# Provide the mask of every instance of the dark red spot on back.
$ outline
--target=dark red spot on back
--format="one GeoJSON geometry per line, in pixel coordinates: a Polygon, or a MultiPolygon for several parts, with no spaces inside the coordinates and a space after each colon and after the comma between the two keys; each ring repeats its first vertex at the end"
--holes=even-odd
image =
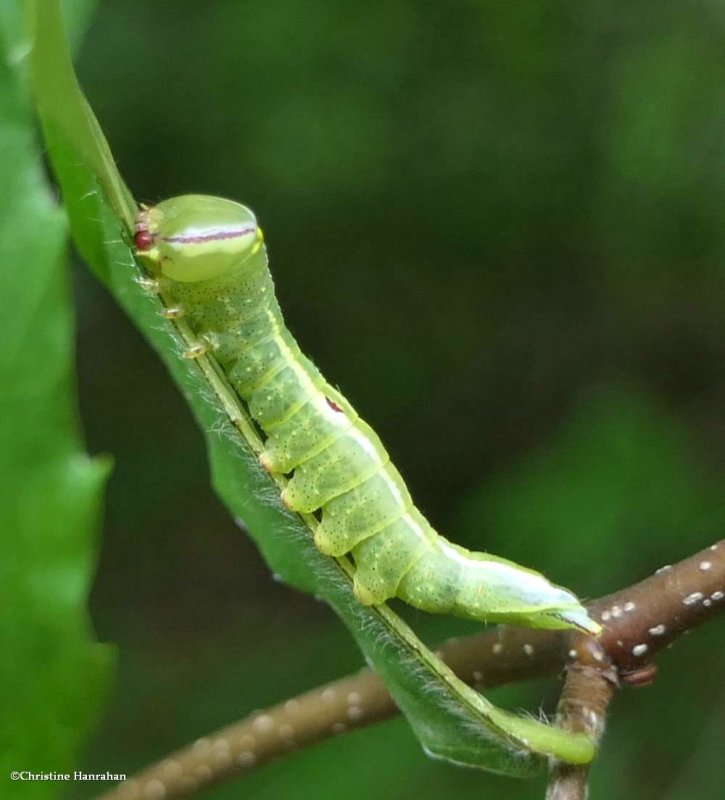
{"type": "Polygon", "coordinates": [[[339,413],[343,413],[343,409],[341,407],[328,397],[325,397],[326,401],[329,407],[334,411],[339,413]]]}

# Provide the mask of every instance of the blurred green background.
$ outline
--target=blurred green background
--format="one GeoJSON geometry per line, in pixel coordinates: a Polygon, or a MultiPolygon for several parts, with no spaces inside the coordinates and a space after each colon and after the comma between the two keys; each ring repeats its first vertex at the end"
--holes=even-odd
{"type": "MultiPolygon", "coordinates": [[[[379,3],[277,0],[103,0],[80,52],[79,75],[132,191],[147,202],[188,191],[227,195],[253,206],[264,226],[281,302],[297,339],[379,432],[431,521],[454,540],[532,565],[586,597],[614,590],[723,536],[725,443],[725,2],[405,2],[379,3]]],[[[97,637],[120,647],[116,696],[83,761],[85,770],[131,772],[206,732],[362,665],[351,638],[325,607],[274,582],[252,546],[210,492],[201,435],[153,354],[82,266],[78,271],[80,401],[90,452],[111,452],[117,461],[108,494],[104,544],[91,604],[97,637]]],[[[592,777],[592,797],[722,798],[723,624],[715,622],[664,655],[655,687],[622,693],[613,706],[608,736],[592,777]]],[[[540,798],[543,784],[514,782],[427,761],[401,720],[331,741],[212,792],[210,798],[410,798],[540,798]]],[[[493,693],[504,705],[552,709],[554,682],[493,693]]],[[[409,613],[413,626],[430,641],[473,628],[457,621],[409,613]]],[[[95,787],[74,784],[67,800],[90,797],[95,787]]]]}

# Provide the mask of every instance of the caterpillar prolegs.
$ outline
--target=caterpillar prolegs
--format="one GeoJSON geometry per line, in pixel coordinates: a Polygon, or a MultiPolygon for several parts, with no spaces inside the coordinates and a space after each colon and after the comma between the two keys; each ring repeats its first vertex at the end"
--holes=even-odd
{"type": "Polygon", "coordinates": [[[374,431],[361,419],[347,400],[325,380],[311,361],[303,355],[284,322],[274,289],[261,230],[252,211],[235,202],[208,196],[185,195],[138,212],[135,239],[138,254],[168,303],[166,316],[183,316],[199,341],[189,356],[211,351],[266,439],[261,462],[270,473],[292,475],[281,499],[292,510],[320,515],[314,544],[330,557],[351,554],[355,565],[354,592],[362,604],[380,604],[393,596],[426,611],[541,628],[574,628],[595,635],[601,630],[571,592],[550,583],[543,575],[498,557],[466,550],[440,536],[415,507],[404,482],[374,431]]]}

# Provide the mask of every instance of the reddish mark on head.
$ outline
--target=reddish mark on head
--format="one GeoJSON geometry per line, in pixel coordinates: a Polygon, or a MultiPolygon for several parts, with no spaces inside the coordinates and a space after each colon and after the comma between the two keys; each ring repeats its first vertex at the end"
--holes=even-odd
{"type": "Polygon", "coordinates": [[[340,413],[344,413],[342,408],[336,403],[328,397],[325,397],[326,401],[329,407],[334,411],[340,413]]]}
{"type": "Polygon", "coordinates": [[[244,228],[236,229],[222,230],[206,233],[181,234],[172,236],[162,237],[163,241],[169,243],[194,244],[200,244],[208,242],[222,241],[237,238],[243,237],[256,232],[256,227],[249,226],[244,228]]]}
{"type": "Polygon", "coordinates": [[[139,228],[134,235],[134,240],[136,248],[139,252],[144,252],[149,250],[153,247],[154,239],[150,232],[144,228],[139,228]]]}
{"type": "Polygon", "coordinates": [[[134,241],[137,251],[142,252],[150,250],[154,244],[154,238],[149,229],[149,208],[145,206],[141,206],[136,216],[135,225],[134,241]]]}

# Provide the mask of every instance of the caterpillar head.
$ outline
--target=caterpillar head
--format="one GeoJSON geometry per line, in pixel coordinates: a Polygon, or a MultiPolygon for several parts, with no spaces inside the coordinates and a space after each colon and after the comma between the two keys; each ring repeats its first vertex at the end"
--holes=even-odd
{"type": "Polygon", "coordinates": [[[233,201],[204,195],[183,195],[162,202],[156,206],[141,209],[136,218],[134,238],[138,256],[153,274],[185,283],[203,281],[220,277],[258,252],[263,244],[262,232],[251,210],[233,201]]]}

